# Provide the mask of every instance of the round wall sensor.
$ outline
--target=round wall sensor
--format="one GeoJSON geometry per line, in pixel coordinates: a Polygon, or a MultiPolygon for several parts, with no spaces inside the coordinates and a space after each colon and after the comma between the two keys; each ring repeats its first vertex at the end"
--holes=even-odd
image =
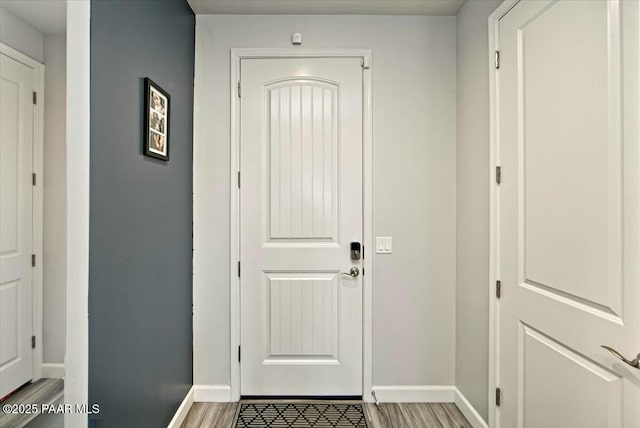
{"type": "Polygon", "coordinates": [[[292,44],[295,45],[301,45],[302,43],[302,34],[300,33],[293,33],[292,36],[292,44]]]}

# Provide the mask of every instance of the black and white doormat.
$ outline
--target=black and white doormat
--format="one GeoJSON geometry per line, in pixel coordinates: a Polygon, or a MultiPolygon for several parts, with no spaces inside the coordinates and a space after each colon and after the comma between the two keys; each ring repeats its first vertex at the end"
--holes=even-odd
{"type": "Polygon", "coordinates": [[[235,428],[332,428],[336,427],[343,428],[368,428],[362,404],[332,403],[240,403],[235,428]]]}

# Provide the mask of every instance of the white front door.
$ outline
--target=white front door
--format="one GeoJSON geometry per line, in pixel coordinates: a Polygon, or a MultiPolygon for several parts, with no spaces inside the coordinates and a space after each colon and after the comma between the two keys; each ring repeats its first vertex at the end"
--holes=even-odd
{"type": "Polygon", "coordinates": [[[499,333],[498,385],[502,390],[497,415],[500,427],[557,428],[640,428],[640,370],[616,358],[600,345],[610,346],[632,361],[640,352],[640,242],[639,41],[638,32],[639,16],[638,1],[560,1],[520,1],[499,23],[500,66],[498,75],[498,139],[502,181],[498,188],[499,212],[499,278],[502,283],[502,296],[498,303],[499,333]]]}
{"type": "Polygon", "coordinates": [[[32,97],[35,76],[32,69],[0,53],[0,327],[0,398],[32,379],[32,351],[31,346],[32,324],[32,280],[31,276],[32,232],[32,176],[33,108],[32,97]]]}
{"type": "Polygon", "coordinates": [[[341,274],[353,268],[362,269],[362,262],[350,259],[350,242],[362,242],[362,203],[363,126],[362,69],[360,59],[352,58],[242,59],[241,64],[242,95],[241,102],[241,291],[241,395],[362,395],[362,363],[363,289],[362,272],[354,277],[341,274]]]}

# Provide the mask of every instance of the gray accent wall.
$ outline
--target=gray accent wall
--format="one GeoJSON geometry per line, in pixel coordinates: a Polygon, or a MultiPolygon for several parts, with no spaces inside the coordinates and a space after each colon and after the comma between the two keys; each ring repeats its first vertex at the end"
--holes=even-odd
{"type": "Polygon", "coordinates": [[[89,278],[89,403],[100,403],[100,414],[90,416],[94,427],[166,427],[192,385],[192,163],[193,86],[195,17],[185,1],[138,0],[134,1],[92,0],[91,9],[90,273],[89,278]],[[170,140],[170,161],[165,163],[142,155],[143,77],[149,77],[171,95],[170,140]]]}
{"type": "Polygon", "coordinates": [[[456,362],[455,367],[456,385],[483,418],[488,421],[488,386],[489,276],[489,84],[488,17],[501,2],[500,0],[467,1],[456,17],[457,33],[457,164],[456,179],[457,185],[456,212],[456,303],[455,312],[456,362]]]}

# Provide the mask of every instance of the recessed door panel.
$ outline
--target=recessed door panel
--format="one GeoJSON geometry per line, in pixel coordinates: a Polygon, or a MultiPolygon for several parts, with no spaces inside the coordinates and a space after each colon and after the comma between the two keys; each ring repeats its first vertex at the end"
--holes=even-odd
{"type": "Polygon", "coordinates": [[[619,67],[610,67],[620,61],[619,42],[615,36],[618,30],[619,14],[610,15],[605,1],[584,2],[553,2],[518,29],[519,87],[521,91],[519,110],[520,114],[522,190],[524,278],[529,284],[581,299],[618,314],[621,303],[621,160],[620,105],[621,101],[619,67]],[[610,39],[619,45],[607,46],[610,39]]]}
{"type": "Polygon", "coordinates": [[[2,143],[0,154],[0,165],[2,172],[0,199],[0,254],[5,255],[18,252],[19,238],[19,220],[20,200],[23,196],[18,193],[19,174],[20,164],[20,130],[19,123],[20,115],[19,102],[20,88],[18,83],[2,77],[0,84],[2,120],[1,133],[2,143]]]}
{"type": "Polygon", "coordinates": [[[622,397],[624,380],[613,372],[609,371],[551,338],[525,325],[521,325],[521,346],[519,351],[522,370],[522,378],[520,384],[521,403],[522,407],[519,411],[523,419],[522,427],[551,427],[556,426],[590,428],[612,427],[621,426],[623,402],[622,397]],[[544,376],[552,368],[554,376],[544,376]]]}
{"type": "Polygon", "coordinates": [[[339,186],[338,143],[338,103],[339,87],[334,83],[301,78],[278,81],[267,86],[266,107],[269,119],[268,128],[269,157],[268,176],[264,178],[269,181],[268,212],[270,217],[268,239],[272,242],[300,243],[304,241],[337,243],[339,186]]]}
{"type": "Polygon", "coordinates": [[[338,333],[340,294],[337,272],[331,273],[292,273],[270,274],[266,275],[268,294],[264,299],[270,307],[265,312],[269,318],[264,321],[267,327],[268,346],[266,362],[296,362],[307,363],[310,359],[338,362],[338,333]]]}
{"type": "Polygon", "coordinates": [[[13,361],[19,358],[19,339],[18,335],[19,327],[19,305],[20,284],[17,280],[0,285],[0,325],[3,326],[0,338],[0,366],[4,366],[13,361]]]}

